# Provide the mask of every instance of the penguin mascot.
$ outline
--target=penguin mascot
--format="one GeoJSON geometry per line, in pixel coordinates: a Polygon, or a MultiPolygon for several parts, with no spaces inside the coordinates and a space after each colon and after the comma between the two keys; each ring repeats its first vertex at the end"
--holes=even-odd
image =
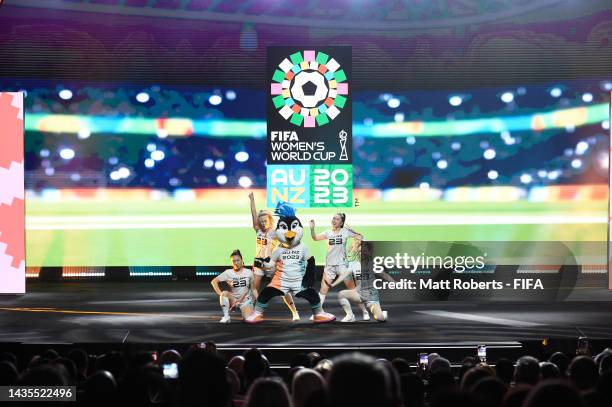
{"type": "Polygon", "coordinates": [[[307,246],[302,243],[303,229],[301,222],[295,215],[295,209],[287,203],[279,201],[274,214],[279,217],[275,232],[281,245],[275,249],[270,258],[256,258],[255,266],[264,269],[270,268],[275,272],[269,285],[260,292],[254,310],[244,321],[248,323],[253,324],[262,322],[264,312],[270,300],[276,296],[283,296],[289,291],[297,298],[302,298],[309,302],[313,315],[313,323],[327,323],[335,320],[335,316],[329,313],[324,312],[318,294],[313,288],[315,273],[315,260],[311,255],[307,246]]]}

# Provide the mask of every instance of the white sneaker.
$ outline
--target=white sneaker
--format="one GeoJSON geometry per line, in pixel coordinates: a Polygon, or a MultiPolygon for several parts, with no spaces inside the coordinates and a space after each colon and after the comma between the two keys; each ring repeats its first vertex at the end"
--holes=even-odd
{"type": "Polygon", "coordinates": [[[309,321],[313,321],[314,320],[314,316],[312,314],[309,318],[309,321]]]}
{"type": "Polygon", "coordinates": [[[223,316],[219,322],[220,323],[230,323],[230,316],[223,316]]]}
{"type": "Polygon", "coordinates": [[[332,322],[337,319],[334,315],[323,311],[322,311],[313,316],[313,323],[315,324],[319,324],[332,322]]]}
{"type": "Polygon", "coordinates": [[[256,324],[260,323],[264,321],[263,315],[261,312],[254,310],[250,315],[245,318],[244,317],[244,322],[250,324],[256,324]]]}
{"type": "Polygon", "coordinates": [[[385,321],[387,321],[388,317],[388,313],[385,309],[384,311],[382,311],[383,316],[385,321]]]}
{"type": "Polygon", "coordinates": [[[343,322],[347,322],[345,323],[351,322],[355,322],[355,318],[354,314],[350,314],[352,315],[347,315],[340,321],[343,322]]]}
{"type": "Polygon", "coordinates": [[[363,320],[365,321],[369,321],[370,319],[370,314],[366,311],[364,312],[363,313],[363,320]]]}
{"type": "Polygon", "coordinates": [[[294,312],[296,313],[293,313],[292,317],[292,321],[300,321],[300,316],[298,312],[294,312]]]}

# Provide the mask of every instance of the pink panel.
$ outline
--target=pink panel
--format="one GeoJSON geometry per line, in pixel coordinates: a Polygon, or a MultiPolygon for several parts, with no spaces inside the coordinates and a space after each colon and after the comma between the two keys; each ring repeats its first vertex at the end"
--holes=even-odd
{"type": "Polygon", "coordinates": [[[0,272],[0,293],[25,293],[25,257],[24,216],[24,157],[23,152],[24,138],[23,104],[23,94],[19,92],[0,92],[0,123],[2,123],[2,130],[0,134],[0,272]]]}
{"type": "Polygon", "coordinates": [[[271,94],[274,95],[278,95],[282,93],[282,85],[279,83],[272,83],[271,86],[271,94]]]}
{"type": "MultiPolygon", "coordinates": [[[[609,290],[612,290],[612,198],[609,198],[608,203],[609,203],[608,214],[608,258],[608,270],[609,286],[609,290]]],[[[610,145],[609,155],[609,172],[612,177],[612,165],[610,165],[612,162],[612,145],[610,145]]],[[[610,94],[610,108],[609,123],[612,123],[612,91],[610,94]]],[[[612,178],[609,178],[609,197],[612,193],[612,178]]],[[[612,126],[609,126],[609,139],[612,140],[612,126]]]]}
{"type": "Polygon", "coordinates": [[[311,116],[306,116],[308,117],[304,117],[304,127],[315,127],[315,118],[311,116]]]}
{"type": "Polygon", "coordinates": [[[313,50],[307,50],[305,51],[304,52],[304,60],[310,62],[315,61],[315,51],[313,50]]]}
{"type": "Polygon", "coordinates": [[[338,95],[339,94],[344,95],[348,94],[348,83],[339,83],[337,86],[338,95]]]}

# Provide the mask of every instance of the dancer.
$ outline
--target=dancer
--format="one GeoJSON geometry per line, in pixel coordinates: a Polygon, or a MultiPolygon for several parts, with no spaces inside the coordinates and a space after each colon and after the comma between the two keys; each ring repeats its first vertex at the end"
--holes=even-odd
{"type": "Polygon", "coordinates": [[[232,264],[232,269],[228,269],[213,279],[211,284],[215,292],[219,295],[223,316],[219,323],[230,323],[230,310],[237,306],[240,308],[241,313],[244,318],[252,313],[254,304],[254,300],[257,296],[257,292],[254,288],[253,272],[249,269],[245,269],[242,256],[239,250],[234,250],[230,256],[232,264]],[[230,287],[229,291],[222,291],[219,286],[220,282],[224,282],[230,287]]]}
{"type": "MultiPolygon", "coordinates": [[[[372,270],[371,257],[371,245],[366,243],[362,245],[361,239],[355,239],[349,252],[349,257],[360,259],[349,262],[349,278],[353,278],[356,288],[339,291],[339,302],[346,314],[340,322],[355,322],[355,318],[351,306],[351,302],[355,303],[363,307],[367,307],[378,322],[385,322],[388,316],[387,311],[383,311],[381,307],[379,291],[374,286],[375,279],[382,278],[383,280],[393,282],[394,280],[390,275],[385,272],[375,274],[372,270]],[[363,248],[363,255],[361,252],[363,248]]],[[[333,287],[339,284],[342,280],[338,279],[331,285],[333,287]]]]}
{"type": "MultiPolygon", "coordinates": [[[[363,239],[362,235],[345,225],[346,215],[343,213],[336,213],[332,219],[332,229],[317,235],[315,231],[315,224],[314,219],[310,221],[311,236],[314,241],[327,240],[327,247],[326,262],[319,292],[321,304],[323,304],[332,283],[338,279],[338,276],[342,275],[350,277],[344,281],[348,289],[356,288],[348,272],[348,261],[346,251],[347,242],[349,238],[363,239]]],[[[360,306],[364,320],[369,320],[370,316],[365,306],[360,306]]]]}

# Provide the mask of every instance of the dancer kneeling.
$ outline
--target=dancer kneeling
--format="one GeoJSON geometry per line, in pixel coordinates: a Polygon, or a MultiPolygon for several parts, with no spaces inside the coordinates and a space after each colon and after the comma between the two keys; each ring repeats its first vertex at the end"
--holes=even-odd
{"type": "Polygon", "coordinates": [[[249,269],[245,269],[242,256],[239,250],[234,250],[230,256],[233,269],[228,269],[212,280],[211,284],[215,292],[219,295],[223,316],[219,323],[230,323],[230,312],[234,307],[238,306],[242,314],[243,318],[251,314],[253,310],[254,300],[257,296],[257,292],[254,288],[254,283],[253,272],[249,269]],[[222,291],[219,286],[219,282],[225,282],[229,287],[230,291],[222,291]]]}
{"type": "MultiPolygon", "coordinates": [[[[351,306],[351,302],[360,305],[365,305],[370,311],[377,322],[385,322],[388,316],[387,311],[383,311],[381,307],[379,291],[374,286],[374,280],[378,278],[388,281],[394,281],[392,277],[384,272],[376,274],[372,272],[370,257],[367,255],[372,252],[370,246],[366,243],[362,244],[361,239],[355,239],[353,246],[350,250],[360,253],[363,248],[364,252],[359,260],[349,261],[348,272],[349,276],[354,280],[355,288],[340,291],[339,296],[339,301],[346,315],[340,322],[355,322],[355,318],[351,306]]],[[[332,285],[332,287],[341,283],[345,276],[341,275],[332,285]]]]}

